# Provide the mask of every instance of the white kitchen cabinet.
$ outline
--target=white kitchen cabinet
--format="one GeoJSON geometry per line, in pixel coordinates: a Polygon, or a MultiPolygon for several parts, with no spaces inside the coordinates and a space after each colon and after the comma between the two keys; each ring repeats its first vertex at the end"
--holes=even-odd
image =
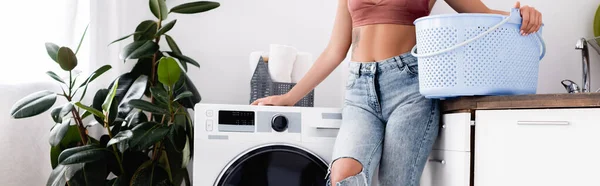
{"type": "Polygon", "coordinates": [[[469,186],[471,168],[471,152],[470,148],[471,140],[471,113],[453,113],[451,114],[445,114],[442,116],[441,125],[438,137],[433,147],[433,150],[429,156],[422,175],[420,183],[421,186],[469,186]]]}
{"type": "Polygon", "coordinates": [[[600,168],[600,109],[531,109],[527,110],[476,110],[475,141],[474,182],[475,186],[567,186],[600,185],[600,168]]]}
{"type": "Polygon", "coordinates": [[[470,152],[471,136],[471,113],[453,113],[451,114],[444,114],[442,117],[441,124],[438,137],[433,147],[434,150],[444,150],[457,151],[470,152]]]}
{"type": "Polygon", "coordinates": [[[420,185],[423,186],[468,186],[470,179],[470,152],[465,152],[441,150],[433,150],[430,155],[428,162],[425,167],[422,177],[420,185]]]}

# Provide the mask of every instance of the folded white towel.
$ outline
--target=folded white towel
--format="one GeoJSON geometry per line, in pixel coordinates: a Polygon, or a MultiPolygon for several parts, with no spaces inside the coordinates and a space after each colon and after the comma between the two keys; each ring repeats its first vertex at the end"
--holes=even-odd
{"type": "Polygon", "coordinates": [[[278,82],[287,83],[291,83],[291,76],[296,58],[298,52],[296,48],[290,46],[274,44],[271,44],[270,46],[268,66],[269,68],[269,72],[273,81],[278,82]]]}

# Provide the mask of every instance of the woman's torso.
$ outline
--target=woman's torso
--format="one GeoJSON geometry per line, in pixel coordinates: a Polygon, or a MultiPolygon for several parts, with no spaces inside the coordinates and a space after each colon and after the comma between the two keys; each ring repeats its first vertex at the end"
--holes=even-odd
{"type": "Polygon", "coordinates": [[[371,62],[380,61],[409,51],[416,43],[416,37],[415,28],[412,22],[414,19],[428,15],[436,0],[348,0],[348,7],[353,20],[352,41],[352,61],[363,62],[371,62]]]}

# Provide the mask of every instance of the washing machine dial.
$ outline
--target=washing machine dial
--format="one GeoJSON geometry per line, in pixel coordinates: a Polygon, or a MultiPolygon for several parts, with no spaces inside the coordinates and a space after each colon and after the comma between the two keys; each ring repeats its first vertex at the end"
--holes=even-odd
{"type": "Polygon", "coordinates": [[[275,131],[280,132],[281,132],[285,131],[288,127],[288,121],[286,117],[282,115],[276,115],[274,116],[273,117],[271,122],[272,126],[272,127],[275,131]]]}

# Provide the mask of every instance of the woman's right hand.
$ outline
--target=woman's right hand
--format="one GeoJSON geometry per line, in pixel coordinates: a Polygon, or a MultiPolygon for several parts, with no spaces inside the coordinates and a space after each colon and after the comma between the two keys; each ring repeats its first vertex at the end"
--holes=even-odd
{"type": "Polygon", "coordinates": [[[271,96],[263,98],[258,99],[251,104],[252,105],[257,105],[276,106],[292,106],[295,104],[287,94],[283,94],[285,95],[279,95],[271,96]]]}

